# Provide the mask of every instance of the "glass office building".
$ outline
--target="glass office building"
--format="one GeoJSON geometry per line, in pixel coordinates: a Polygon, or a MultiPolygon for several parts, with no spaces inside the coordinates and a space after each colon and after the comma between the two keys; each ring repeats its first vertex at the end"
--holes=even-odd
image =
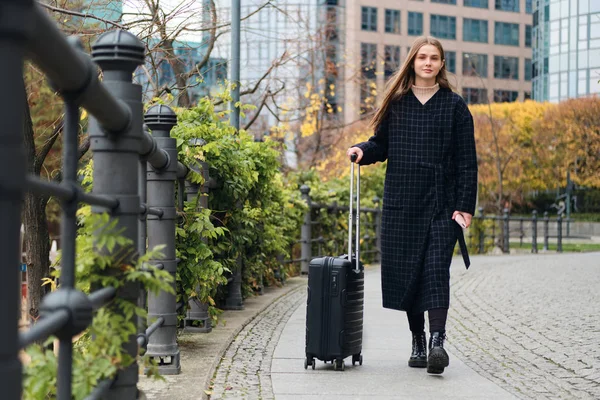
{"type": "Polygon", "coordinates": [[[600,0],[534,0],[533,9],[533,52],[532,67],[533,99],[540,101],[556,102],[570,98],[581,97],[600,93],[600,0]]]}

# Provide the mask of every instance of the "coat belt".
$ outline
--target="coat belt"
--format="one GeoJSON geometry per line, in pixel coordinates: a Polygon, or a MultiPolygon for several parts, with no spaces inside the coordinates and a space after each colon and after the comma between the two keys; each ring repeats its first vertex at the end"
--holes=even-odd
{"type": "MultiPolygon", "coordinates": [[[[445,185],[444,166],[441,164],[437,164],[421,162],[420,165],[434,170],[435,180],[436,214],[444,210],[445,198],[445,185]]],[[[454,222],[454,224],[457,230],[457,236],[462,257],[466,268],[468,269],[470,265],[470,260],[467,247],[462,228],[458,224],[454,222]]]]}

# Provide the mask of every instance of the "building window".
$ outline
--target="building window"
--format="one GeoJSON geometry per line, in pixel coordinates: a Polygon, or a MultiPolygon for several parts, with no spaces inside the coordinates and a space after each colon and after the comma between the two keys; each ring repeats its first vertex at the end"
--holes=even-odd
{"type": "Polygon", "coordinates": [[[361,63],[362,75],[367,78],[371,79],[375,79],[376,67],[377,45],[373,43],[361,43],[361,63]]]}
{"type": "Polygon", "coordinates": [[[423,34],[423,14],[418,12],[408,12],[408,35],[418,36],[423,34]]]}
{"type": "Polygon", "coordinates": [[[452,73],[456,73],[456,52],[452,51],[446,51],[444,52],[445,58],[446,70],[452,73]]]}
{"type": "Polygon", "coordinates": [[[447,4],[456,5],[456,0],[431,0],[432,3],[438,3],[447,4]]]}
{"type": "Polygon", "coordinates": [[[519,25],[510,23],[500,22],[495,22],[495,44],[517,46],[519,46],[519,25]]]}
{"type": "Polygon", "coordinates": [[[531,81],[532,79],[532,60],[530,59],[525,59],[525,64],[524,77],[525,81],[531,81]]]}
{"type": "Polygon", "coordinates": [[[463,98],[467,104],[484,104],[488,102],[487,93],[487,89],[477,88],[463,88],[463,98]]]}
{"type": "Polygon", "coordinates": [[[488,74],[488,54],[463,53],[463,75],[468,76],[477,76],[483,78],[487,78],[488,74]]]}
{"type": "Polygon", "coordinates": [[[431,20],[430,27],[431,35],[441,39],[456,39],[456,18],[449,16],[431,14],[431,20]]]}
{"type": "Polygon", "coordinates": [[[384,74],[386,81],[390,77],[399,69],[400,65],[400,46],[386,45],[384,49],[384,56],[385,60],[384,67],[384,74]]]}
{"type": "Polygon", "coordinates": [[[483,8],[487,9],[488,7],[488,0],[464,0],[464,6],[469,7],[483,8]]]}
{"type": "Polygon", "coordinates": [[[387,33],[400,34],[400,10],[395,10],[385,9],[385,32],[387,33]]]}
{"type": "Polygon", "coordinates": [[[526,0],[526,13],[528,14],[532,14],[532,0],[526,0]]]}
{"type": "Polygon", "coordinates": [[[526,92],[528,91],[524,92],[524,100],[529,100],[533,97],[531,97],[531,92],[526,92]]]}
{"type": "Polygon", "coordinates": [[[362,12],[361,13],[361,29],[367,31],[377,31],[377,8],[373,7],[361,7],[362,12]]]}
{"type": "Polygon", "coordinates": [[[376,79],[363,79],[360,86],[360,109],[361,113],[369,112],[375,109],[376,92],[377,90],[376,83],[376,79]]]}
{"type": "Polygon", "coordinates": [[[506,79],[519,80],[519,67],[519,58],[515,57],[494,56],[494,78],[502,79],[506,79]]]}
{"type": "Polygon", "coordinates": [[[525,28],[525,46],[528,47],[532,47],[532,26],[530,25],[526,25],[525,28]]]}
{"type": "Polygon", "coordinates": [[[484,20],[473,19],[463,18],[463,41],[477,42],[488,43],[488,21],[484,20]]]}
{"type": "Polygon", "coordinates": [[[502,11],[519,12],[519,4],[520,0],[495,0],[495,9],[498,10],[502,11]]]}
{"type": "Polygon", "coordinates": [[[518,91],[500,90],[494,90],[494,102],[513,102],[517,100],[518,96],[518,91]]]}

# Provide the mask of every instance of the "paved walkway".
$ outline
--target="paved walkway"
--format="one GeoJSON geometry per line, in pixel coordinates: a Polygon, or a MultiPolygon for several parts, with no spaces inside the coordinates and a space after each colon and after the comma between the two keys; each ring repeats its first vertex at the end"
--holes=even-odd
{"type": "Polygon", "coordinates": [[[365,296],[363,353],[364,361],[362,366],[352,366],[350,358],[346,360],[345,372],[333,371],[333,364],[318,362],[315,370],[303,368],[304,350],[305,302],[300,306],[291,317],[282,333],[274,353],[271,369],[271,376],[274,396],[277,400],[300,399],[316,399],[326,396],[327,400],[358,399],[416,399],[421,400],[436,399],[499,399],[511,399],[516,398],[496,384],[481,376],[463,363],[458,357],[450,352],[450,366],[443,375],[428,375],[425,369],[415,369],[407,367],[407,360],[411,350],[411,341],[405,314],[398,311],[383,309],[381,305],[380,274],[379,268],[367,269],[365,280],[365,296]]]}
{"type": "MultiPolygon", "coordinates": [[[[365,322],[362,366],[352,366],[348,358],[345,372],[331,370],[333,365],[317,362],[317,370],[303,369],[305,330],[306,278],[294,278],[294,286],[275,290],[260,299],[249,299],[248,303],[264,302],[251,316],[247,316],[213,364],[203,376],[214,376],[207,388],[191,366],[197,366],[204,349],[182,347],[182,374],[174,380],[169,379],[169,390],[146,390],[149,399],[172,400],[199,399],[206,388],[211,400],[220,399],[315,399],[325,396],[328,400],[361,399],[600,399],[600,253],[574,254],[547,253],[536,255],[473,256],[470,270],[466,272],[460,259],[455,259],[452,271],[452,297],[448,325],[448,349],[451,357],[450,364],[443,375],[428,375],[424,369],[413,369],[406,366],[410,350],[410,337],[404,313],[381,308],[379,267],[368,267],[366,274],[365,322]],[[285,295],[276,295],[280,289],[285,295]]],[[[218,328],[199,342],[205,343],[213,333],[220,334],[218,328]]]]}

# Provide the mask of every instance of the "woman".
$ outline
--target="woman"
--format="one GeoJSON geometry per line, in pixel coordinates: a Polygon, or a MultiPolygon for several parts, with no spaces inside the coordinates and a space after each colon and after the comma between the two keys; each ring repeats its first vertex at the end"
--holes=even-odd
{"type": "Polygon", "coordinates": [[[427,372],[441,374],[449,364],[448,355],[444,349],[445,328],[449,304],[449,270],[455,244],[458,238],[467,268],[469,263],[461,227],[469,227],[475,209],[477,186],[477,165],[472,116],[462,98],[451,90],[446,74],[444,51],[439,41],[431,37],[419,37],[413,44],[404,65],[390,80],[382,104],[371,121],[375,134],[366,142],[356,144],[347,151],[348,156],[357,155],[356,162],[365,165],[388,160],[384,189],[382,224],[382,261],[381,266],[383,307],[406,311],[413,340],[412,353],[408,362],[410,367],[427,367],[427,372]],[[427,355],[424,314],[427,310],[430,328],[429,353],[427,355]]]}

